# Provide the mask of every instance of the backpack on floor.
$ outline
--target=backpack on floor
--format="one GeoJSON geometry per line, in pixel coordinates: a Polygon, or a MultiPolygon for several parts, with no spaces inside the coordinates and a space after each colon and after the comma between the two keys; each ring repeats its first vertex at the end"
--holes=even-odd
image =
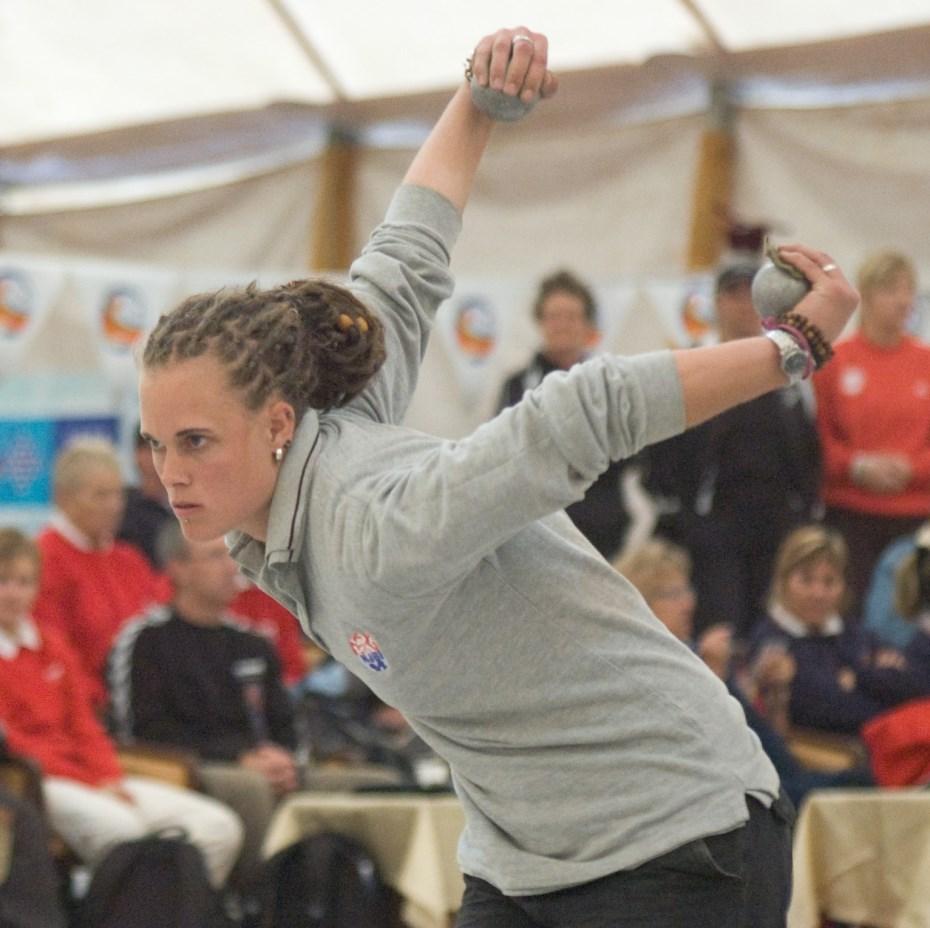
{"type": "Polygon", "coordinates": [[[78,923],[81,928],[191,928],[195,926],[209,928],[221,923],[219,900],[209,881],[201,852],[184,837],[173,833],[162,833],[119,844],[112,848],[94,871],[86,896],[80,903],[78,923]]]}
{"type": "Polygon", "coordinates": [[[65,928],[66,919],[60,882],[49,851],[49,838],[41,812],[28,800],[19,798],[0,788],[0,928],[65,928]]]}
{"type": "Polygon", "coordinates": [[[323,832],[303,839],[275,855],[267,864],[264,928],[390,928],[394,924],[392,895],[382,880],[374,859],[362,845],[347,836],[331,832],[323,832]]]}

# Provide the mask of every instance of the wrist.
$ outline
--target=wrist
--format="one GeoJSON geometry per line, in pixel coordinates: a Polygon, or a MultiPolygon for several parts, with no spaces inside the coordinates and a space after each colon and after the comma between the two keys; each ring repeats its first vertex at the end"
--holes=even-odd
{"type": "Polygon", "coordinates": [[[814,359],[809,344],[802,334],[790,326],[775,325],[765,331],[764,336],[774,343],[778,351],[778,359],[781,370],[788,379],[788,383],[793,385],[809,377],[814,369],[814,359]]]}

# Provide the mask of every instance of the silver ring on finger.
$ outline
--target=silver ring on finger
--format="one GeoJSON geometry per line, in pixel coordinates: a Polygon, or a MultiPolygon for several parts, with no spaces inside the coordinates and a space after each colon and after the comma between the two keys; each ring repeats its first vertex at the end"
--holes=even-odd
{"type": "Polygon", "coordinates": [[[534,46],[533,39],[526,35],[522,34],[518,34],[513,37],[511,41],[513,46],[514,46],[520,42],[527,42],[534,46]]]}
{"type": "Polygon", "coordinates": [[[826,273],[830,272],[837,269],[837,264],[833,263],[824,264],[821,269],[826,273]]]}

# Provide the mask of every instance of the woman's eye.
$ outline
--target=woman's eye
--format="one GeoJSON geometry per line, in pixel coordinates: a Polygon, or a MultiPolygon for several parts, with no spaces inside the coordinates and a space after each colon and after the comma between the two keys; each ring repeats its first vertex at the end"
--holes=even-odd
{"type": "Polygon", "coordinates": [[[206,441],[206,437],[201,435],[191,435],[186,437],[186,440],[188,447],[194,450],[202,448],[206,441]]]}

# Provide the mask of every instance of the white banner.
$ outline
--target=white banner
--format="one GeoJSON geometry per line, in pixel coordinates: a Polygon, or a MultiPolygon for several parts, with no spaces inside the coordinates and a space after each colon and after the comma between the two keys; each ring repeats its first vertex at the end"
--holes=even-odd
{"type": "Polygon", "coordinates": [[[638,286],[634,281],[617,281],[598,289],[599,316],[598,323],[600,338],[596,348],[605,352],[625,354],[630,353],[628,346],[623,336],[637,304],[638,286]]]}
{"type": "Polygon", "coordinates": [[[663,347],[683,348],[704,344],[713,341],[712,278],[704,275],[689,277],[648,280],[641,285],[641,305],[639,311],[653,327],[646,339],[654,348],[663,347]]]}
{"type": "Polygon", "coordinates": [[[453,297],[441,306],[436,318],[435,329],[444,350],[448,371],[454,376],[464,409],[477,407],[485,398],[489,387],[489,374],[496,370],[502,339],[504,320],[518,298],[519,289],[505,282],[470,279],[458,283],[453,297]]]}
{"type": "Polygon", "coordinates": [[[61,290],[64,274],[59,264],[50,260],[10,253],[0,253],[0,375],[8,376],[15,372],[32,341],[42,329],[44,321],[61,290]]]}
{"type": "Polygon", "coordinates": [[[162,313],[176,303],[179,293],[179,275],[173,271],[119,264],[93,263],[74,269],[72,278],[73,292],[77,303],[76,310],[92,332],[106,376],[117,390],[131,389],[136,379],[134,351],[162,313]]]}

